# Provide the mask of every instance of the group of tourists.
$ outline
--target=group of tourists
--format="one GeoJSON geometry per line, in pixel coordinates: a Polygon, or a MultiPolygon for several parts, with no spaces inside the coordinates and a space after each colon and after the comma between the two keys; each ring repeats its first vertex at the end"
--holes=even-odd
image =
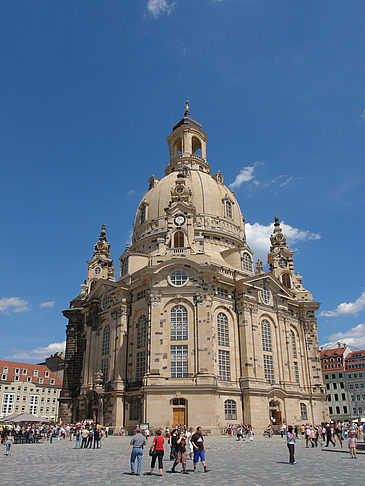
{"type": "MultiPolygon", "coordinates": [[[[201,427],[198,427],[194,433],[193,428],[177,427],[170,432],[168,428],[165,432],[165,439],[162,435],[162,430],[158,429],[149,449],[149,454],[151,457],[151,466],[150,471],[145,474],[153,475],[156,462],[158,459],[159,476],[163,476],[163,467],[164,445],[166,439],[170,447],[170,459],[173,463],[170,472],[174,473],[179,472],[175,469],[180,463],[182,467],[181,473],[185,474],[189,474],[186,467],[188,454],[193,461],[193,472],[197,472],[197,466],[200,459],[205,473],[209,471],[207,468],[205,458],[205,449],[204,440],[201,427]]],[[[137,427],[135,435],[131,439],[130,444],[132,448],[130,460],[131,474],[139,476],[141,473],[143,452],[148,440],[148,436],[142,431],[140,427],[137,427]],[[137,472],[135,468],[135,462],[137,458],[137,472]]]]}
{"type": "Polygon", "coordinates": [[[28,424],[17,425],[9,424],[0,427],[0,442],[6,445],[6,455],[9,455],[12,443],[21,443],[26,444],[37,443],[47,441],[51,444],[54,441],[68,440],[72,441],[75,437],[75,449],[88,448],[102,448],[103,444],[103,439],[109,435],[109,427],[102,427],[96,424],[91,420],[85,420],[76,424],[72,425],[28,424]]]}
{"type": "Polygon", "coordinates": [[[253,442],[254,438],[254,433],[251,425],[241,424],[236,425],[234,424],[227,424],[224,430],[224,433],[230,437],[235,436],[237,437],[237,441],[244,440],[246,439],[244,438],[249,438],[250,442],[253,442]]]}
{"type": "MultiPolygon", "coordinates": [[[[358,441],[361,440],[365,442],[365,423],[360,427],[355,423],[346,424],[338,422],[324,424],[319,426],[309,425],[304,425],[300,426],[300,432],[301,436],[306,442],[306,448],[311,447],[318,447],[318,443],[328,448],[330,443],[336,448],[338,444],[343,448],[343,441],[347,440],[350,457],[356,459],[356,450],[358,441]]],[[[294,453],[295,445],[296,441],[299,437],[299,426],[289,425],[286,432],[286,426],[284,423],[280,428],[280,433],[282,437],[286,435],[288,449],[289,451],[289,464],[296,464],[294,453]]]]}

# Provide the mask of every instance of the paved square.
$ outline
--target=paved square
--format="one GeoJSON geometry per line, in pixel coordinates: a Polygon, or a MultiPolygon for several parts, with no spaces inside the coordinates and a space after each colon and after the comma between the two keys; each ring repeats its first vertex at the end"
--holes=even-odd
{"type": "Polygon", "coordinates": [[[200,485],[204,484],[215,485],[247,484],[251,486],[264,485],[319,485],[323,486],[352,485],[364,485],[364,475],[365,454],[359,454],[357,460],[350,459],[345,440],[343,452],[322,451],[320,446],[316,449],[306,449],[304,440],[298,440],[296,446],[296,465],[288,465],[288,454],[285,440],[279,437],[265,438],[256,436],[253,445],[248,440],[239,443],[235,438],[221,437],[206,437],[207,464],[211,471],[205,475],[199,463],[199,474],[192,473],[192,462],[188,460],[187,468],[190,472],[189,476],[168,473],[172,464],[168,459],[168,446],[165,447],[164,478],[147,476],[143,474],[149,471],[150,459],[147,448],[144,453],[141,477],[135,477],[127,474],[130,470],[129,464],[130,448],[128,437],[110,437],[104,441],[104,449],[74,449],[74,443],[67,440],[52,443],[21,445],[13,445],[9,457],[3,455],[5,447],[1,445],[0,466],[1,473],[0,485],[5,486],[11,485],[38,486],[73,486],[80,483],[88,486],[128,484],[138,485],[159,484],[179,485],[186,484],[200,485]]]}

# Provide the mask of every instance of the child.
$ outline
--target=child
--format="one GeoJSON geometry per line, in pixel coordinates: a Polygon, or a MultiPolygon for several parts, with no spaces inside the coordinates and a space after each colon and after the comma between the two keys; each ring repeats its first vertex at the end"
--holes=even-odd
{"type": "Polygon", "coordinates": [[[357,459],[356,454],[356,450],[357,442],[356,437],[354,432],[350,432],[349,437],[348,445],[351,456],[351,458],[353,458],[357,459]]]}

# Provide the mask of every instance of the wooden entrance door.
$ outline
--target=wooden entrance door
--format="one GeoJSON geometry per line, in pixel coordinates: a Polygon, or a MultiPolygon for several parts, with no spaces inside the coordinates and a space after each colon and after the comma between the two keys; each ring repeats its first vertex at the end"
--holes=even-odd
{"type": "Polygon", "coordinates": [[[275,420],[274,422],[273,420],[273,425],[282,425],[282,420],[281,411],[277,410],[271,410],[271,415],[275,420]]]}
{"type": "Polygon", "coordinates": [[[185,408],[173,408],[173,426],[184,426],[186,422],[185,421],[185,408]]]}

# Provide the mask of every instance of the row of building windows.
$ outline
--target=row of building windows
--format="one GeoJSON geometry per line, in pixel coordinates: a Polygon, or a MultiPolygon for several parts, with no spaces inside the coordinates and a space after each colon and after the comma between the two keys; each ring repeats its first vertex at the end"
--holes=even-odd
{"type": "MultiPolygon", "coordinates": [[[[333,401],[339,401],[339,396],[338,394],[334,394],[333,397],[333,401]]],[[[341,394],[341,398],[344,402],[346,399],[346,394],[344,393],[341,394]]],[[[332,399],[331,395],[327,395],[328,401],[332,401],[332,399]]]]}
{"type": "MultiPolygon", "coordinates": [[[[7,374],[9,370],[9,369],[7,366],[3,366],[2,369],[3,374],[7,374]]],[[[28,370],[25,368],[21,370],[21,374],[23,375],[27,375],[28,374],[28,370]]],[[[14,373],[15,375],[19,375],[20,373],[20,368],[14,368],[14,373]]],[[[39,370],[33,370],[33,375],[34,377],[38,377],[39,375],[39,370]]],[[[49,377],[49,371],[45,371],[44,374],[45,377],[49,377]]]]}
{"type": "MultiPolygon", "coordinates": [[[[19,375],[14,375],[13,378],[12,378],[6,374],[2,374],[1,377],[2,381],[24,381],[22,380],[21,380],[19,375]]],[[[34,382],[31,376],[27,376],[26,378],[26,382],[28,383],[32,383],[34,382]]],[[[40,377],[38,379],[38,383],[40,384],[44,384],[44,378],[40,377]]],[[[51,378],[50,382],[51,386],[55,384],[55,380],[51,378]]]]}
{"type": "MultiPolygon", "coordinates": [[[[1,412],[4,415],[8,415],[14,411],[19,411],[19,406],[15,405],[15,402],[20,400],[20,397],[15,397],[15,393],[4,393],[2,401],[1,412]]],[[[39,395],[30,395],[29,398],[28,411],[30,414],[37,415],[38,411],[38,408],[40,408],[40,412],[44,412],[44,408],[38,405],[44,401],[44,399],[39,397],[39,395]]],[[[25,412],[25,405],[21,407],[21,411],[25,412]]],[[[49,407],[46,407],[46,412],[49,412],[49,407]]],[[[46,403],[50,403],[50,399],[48,398],[46,403]]],[[[52,408],[52,412],[56,411],[54,406],[54,408],[52,408]]],[[[26,401],[26,397],[23,397],[23,401],[26,401]]],[[[53,399],[53,403],[57,403],[55,399],[53,399]]]]}
{"type": "MultiPolygon", "coordinates": [[[[170,337],[172,341],[183,341],[188,339],[188,312],[185,306],[178,305],[173,307],[170,313],[171,331],[170,337]]],[[[175,378],[183,377],[187,376],[188,368],[187,345],[176,345],[171,347],[171,376],[175,378]]],[[[218,345],[224,347],[230,347],[228,318],[224,313],[220,312],[217,316],[217,331],[218,345]]],[[[107,379],[109,371],[109,358],[104,356],[110,352],[110,328],[108,324],[104,330],[103,337],[101,369],[103,373],[104,379],[107,379]]],[[[229,351],[219,349],[218,353],[219,375],[219,379],[224,380],[230,380],[230,364],[229,351]]],[[[147,322],[146,317],[142,314],[137,323],[136,349],[143,349],[147,344],[147,322]]],[[[265,353],[272,353],[273,349],[272,344],[271,325],[265,318],[261,323],[262,346],[265,353]]],[[[264,375],[267,383],[274,383],[274,366],[272,354],[264,354],[264,375]]],[[[136,375],[137,379],[141,379],[145,373],[146,365],[146,352],[138,352],[136,359],[136,375]]],[[[298,356],[295,334],[291,329],[290,334],[293,358],[297,358],[298,356]]],[[[295,382],[300,384],[300,374],[298,361],[293,361],[295,382]]]]}
{"type": "MultiPolygon", "coordinates": [[[[37,393],[46,393],[46,389],[48,392],[48,394],[51,394],[52,390],[50,389],[44,388],[40,389],[36,388],[35,391],[37,393]]],[[[15,388],[17,387],[11,386],[6,386],[0,385],[0,389],[15,391],[15,388]]],[[[22,391],[22,387],[18,385],[17,390],[18,392],[22,391]]],[[[27,393],[28,389],[27,387],[23,387],[23,392],[27,393]]],[[[57,394],[57,389],[53,389],[53,394],[57,394]]],[[[32,387],[29,391],[32,393],[35,390],[32,387]]]]}
{"type": "MultiPolygon", "coordinates": [[[[337,383],[336,382],[332,383],[332,386],[335,391],[337,389],[337,385],[339,385],[340,388],[343,389],[345,388],[344,383],[345,382],[341,382],[337,383]]],[[[329,390],[330,390],[331,386],[330,387],[331,383],[326,383],[326,389],[329,390]]]]}
{"type": "MultiPolygon", "coordinates": [[[[329,408],[329,414],[332,415],[334,414],[334,410],[335,408],[335,412],[337,415],[341,414],[341,407],[339,406],[337,406],[334,408],[331,405],[329,408]]],[[[348,412],[347,406],[343,406],[343,414],[347,414],[348,412]]]]}
{"type": "MultiPolygon", "coordinates": [[[[172,378],[181,378],[188,377],[188,345],[172,345],[170,348],[170,372],[172,378]]],[[[223,350],[218,350],[219,379],[223,381],[228,381],[231,379],[230,368],[230,355],[229,351],[223,350]]],[[[141,351],[136,354],[136,376],[137,380],[141,380],[146,372],[146,351],[141,351]]]]}
{"type": "Polygon", "coordinates": [[[359,400],[365,401],[365,394],[360,395],[362,396],[358,395],[351,395],[351,400],[353,401],[357,400],[355,401],[361,401],[359,400]]]}

